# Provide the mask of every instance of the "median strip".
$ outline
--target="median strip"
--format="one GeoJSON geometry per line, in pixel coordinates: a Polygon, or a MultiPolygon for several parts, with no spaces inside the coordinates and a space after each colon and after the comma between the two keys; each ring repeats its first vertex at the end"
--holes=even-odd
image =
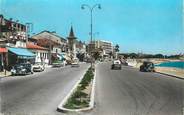
{"type": "Polygon", "coordinates": [[[74,112],[85,111],[93,109],[94,105],[94,97],[95,89],[94,91],[95,85],[95,80],[96,74],[95,76],[95,71],[94,67],[89,67],[85,74],[81,78],[76,84],[70,92],[59,105],[57,109],[58,111],[65,112],[74,112]]]}

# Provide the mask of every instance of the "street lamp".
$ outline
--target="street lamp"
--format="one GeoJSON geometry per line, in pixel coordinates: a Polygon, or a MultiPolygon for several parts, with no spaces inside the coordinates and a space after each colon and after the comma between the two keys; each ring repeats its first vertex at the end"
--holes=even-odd
{"type": "Polygon", "coordinates": [[[92,35],[93,29],[93,10],[96,8],[101,9],[101,5],[100,4],[96,4],[92,6],[92,7],[86,4],[82,4],[81,9],[83,9],[88,8],[90,11],[90,17],[91,21],[90,19],[91,25],[90,24],[91,28],[91,32],[90,33],[91,37],[91,41],[92,43],[93,33],[92,35]]]}
{"type": "MultiPolygon", "coordinates": [[[[100,4],[95,4],[96,5],[91,6],[87,4],[83,4],[81,5],[81,9],[85,9],[85,8],[88,8],[90,12],[90,21],[91,21],[90,29],[91,29],[90,35],[91,35],[91,45],[92,45],[92,39],[93,39],[93,12],[95,8],[101,9],[101,5],[100,4]]],[[[92,59],[92,51],[90,51],[90,54],[91,54],[91,59],[92,59]]],[[[92,66],[92,62],[91,62],[91,66],[92,66]]],[[[91,60],[91,61],[93,61],[91,60]]]]}

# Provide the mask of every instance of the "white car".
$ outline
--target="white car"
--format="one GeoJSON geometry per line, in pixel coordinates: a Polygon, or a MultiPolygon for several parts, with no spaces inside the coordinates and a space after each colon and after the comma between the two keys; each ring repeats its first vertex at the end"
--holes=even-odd
{"type": "Polygon", "coordinates": [[[45,68],[44,64],[43,64],[39,62],[37,64],[36,62],[33,66],[33,71],[36,72],[40,72],[45,70],[45,68]]]}
{"type": "Polygon", "coordinates": [[[117,69],[121,70],[121,62],[118,60],[114,60],[111,66],[111,69],[117,69]]]}
{"type": "Polygon", "coordinates": [[[71,67],[79,67],[79,60],[78,59],[74,59],[73,63],[71,63],[71,67]]]}

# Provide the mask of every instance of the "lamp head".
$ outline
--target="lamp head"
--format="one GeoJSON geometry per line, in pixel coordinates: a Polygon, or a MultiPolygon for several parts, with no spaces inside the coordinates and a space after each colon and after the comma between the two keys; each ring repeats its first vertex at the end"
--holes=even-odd
{"type": "Polygon", "coordinates": [[[102,9],[100,4],[98,4],[98,8],[101,9],[102,9]]]}
{"type": "Polygon", "coordinates": [[[83,6],[82,4],[81,9],[85,9],[84,4],[83,6]]]}

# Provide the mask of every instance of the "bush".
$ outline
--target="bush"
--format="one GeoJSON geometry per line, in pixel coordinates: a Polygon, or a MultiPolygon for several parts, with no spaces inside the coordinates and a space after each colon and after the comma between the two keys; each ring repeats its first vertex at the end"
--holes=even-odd
{"type": "Polygon", "coordinates": [[[80,84],[79,85],[77,88],[77,90],[83,90],[87,88],[83,85],[81,84],[80,84]]]}
{"type": "Polygon", "coordinates": [[[92,68],[89,68],[85,74],[79,85],[76,90],[68,100],[66,104],[63,106],[66,108],[72,109],[76,109],[84,107],[88,107],[89,105],[89,99],[87,98],[88,96],[89,95],[81,91],[83,90],[87,87],[93,78],[94,77],[93,70],[92,68]],[[81,99],[84,98],[84,100],[81,99]]]}
{"type": "Polygon", "coordinates": [[[87,94],[81,91],[82,90],[77,90],[72,96],[72,98],[83,98],[87,97],[87,94]]]}
{"type": "Polygon", "coordinates": [[[90,83],[93,78],[94,75],[92,69],[90,67],[86,73],[85,73],[84,77],[80,83],[81,84],[86,86],[90,83]]]}

